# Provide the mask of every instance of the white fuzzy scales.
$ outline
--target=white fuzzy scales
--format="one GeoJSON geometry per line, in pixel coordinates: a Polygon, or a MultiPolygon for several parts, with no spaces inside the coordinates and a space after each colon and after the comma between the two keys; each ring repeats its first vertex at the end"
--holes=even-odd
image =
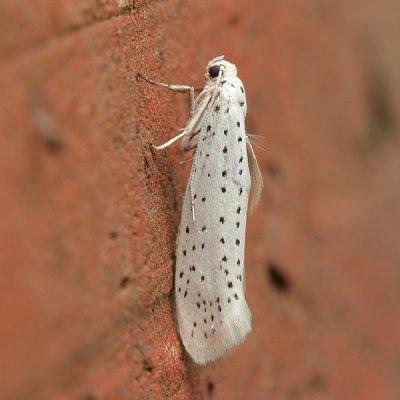
{"type": "MultiPolygon", "coordinates": [[[[245,131],[245,119],[247,108],[244,88],[234,65],[219,57],[211,60],[206,69],[207,83],[194,103],[191,117],[182,133],[159,148],[164,148],[178,138],[183,137],[182,150],[196,149],[183,204],[181,222],[177,240],[176,257],[175,290],[177,320],[182,341],[187,351],[196,363],[203,364],[216,359],[241,342],[251,330],[251,314],[244,295],[244,255],[247,208],[250,191],[252,207],[258,202],[262,188],[262,179],[254,153],[245,131]]],[[[178,90],[191,90],[187,86],[163,85],[178,90]]]]}

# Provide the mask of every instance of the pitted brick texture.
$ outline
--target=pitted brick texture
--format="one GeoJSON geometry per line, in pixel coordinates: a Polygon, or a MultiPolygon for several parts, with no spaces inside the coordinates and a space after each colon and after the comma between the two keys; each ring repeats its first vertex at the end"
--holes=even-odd
{"type": "Polygon", "coordinates": [[[7,0],[0,7],[0,134],[0,399],[261,399],[394,400],[400,397],[399,371],[400,335],[400,246],[400,172],[399,118],[400,103],[398,3],[394,0],[366,3],[358,0],[329,2],[196,1],[57,1],[33,0],[24,5],[7,0]],[[197,367],[185,355],[175,329],[172,292],[175,238],[189,165],[180,166],[179,145],[158,154],[150,148],[175,134],[187,122],[188,98],[136,80],[137,71],[164,82],[202,85],[205,64],[220,53],[236,64],[246,89],[248,104],[247,131],[264,137],[253,139],[267,150],[256,150],[266,185],[260,206],[248,221],[246,256],[247,297],[253,313],[253,331],[240,348],[208,367],[197,367]]]}

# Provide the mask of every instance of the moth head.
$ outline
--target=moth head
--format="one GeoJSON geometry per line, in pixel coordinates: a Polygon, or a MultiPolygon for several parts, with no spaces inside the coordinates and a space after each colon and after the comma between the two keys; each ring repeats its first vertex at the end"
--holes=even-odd
{"type": "Polygon", "coordinates": [[[221,78],[231,76],[237,76],[237,71],[235,65],[225,60],[224,61],[224,56],[220,56],[215,58],[209,62],[206,68],[205,75],[206,79],[210,81],[217,80],[220,75],[221,78]]]}

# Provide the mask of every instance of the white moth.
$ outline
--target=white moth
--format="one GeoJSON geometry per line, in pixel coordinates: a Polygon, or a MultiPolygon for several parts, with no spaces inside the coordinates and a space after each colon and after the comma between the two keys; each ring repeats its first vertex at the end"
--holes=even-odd
{"type": "Polygon", "coordinates": [[[245,298],[244,251],[247,207],[249,194],[251,195],[251,210],[259,200],[263,185],[261,175],[256,158],[245,129],[245,118],[247,109],[245,92],[235,66],[220,56],[209,62],[206,68],[206,85],[194,102],[194,90],[192,86],[162,84],[144,77],[147,81],[175,90],[190,91],[192,103],[191,116],[183,132],[155,149],[163,149],[183,136],[181,150],[186,151],[195,149],[189,181],[184,198],[181,221],[176,248],[175,294],[177,320],[181,339],[187,351],[196,363],[203,364],[216,359],[240,343],[251,330],[251,314],[245,298]]]}

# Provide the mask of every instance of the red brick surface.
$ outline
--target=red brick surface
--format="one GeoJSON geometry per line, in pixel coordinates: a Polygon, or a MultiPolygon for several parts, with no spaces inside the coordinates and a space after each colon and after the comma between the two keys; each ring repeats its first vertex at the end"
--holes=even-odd
{"type": "Polygon", "coordinates": [[[0,398],[10,400],[35,399],[264,399],[395,400],[400,398],[400,162],[399,125],[400,95],[399,6],[396,0],[364,3],[359,0],[270,2],[251,0],[181,1],[33,0],[24,4],[8,0],[0,4],[0,221],[0,398]],[[260,207],[249,217],[246,254],[248,299],[254,315],[254,331],[240,348],[208,367],[197,367],[184,354],[174,326],[172,289],[174,243],[188,166],[180,167],[179,145],[160,153],[151,152],[150,143],[160,143],[184,125],[188,114],[188,98],[136,81],[137,71],[170,83],[191,83],[201,88],[206,61],[221,53],[236,64],[248,94],[248,132],[263,135],[259,142],[267,151],[257,151],[266,186],[260,207]]]}

